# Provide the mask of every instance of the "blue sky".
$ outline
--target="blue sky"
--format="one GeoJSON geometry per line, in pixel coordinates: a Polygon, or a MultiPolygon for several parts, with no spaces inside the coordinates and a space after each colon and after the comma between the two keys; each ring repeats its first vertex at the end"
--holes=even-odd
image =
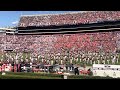
{"type": "MultiPolygon", "coordinates": [[[[73,12],[73,11],[0,11],[0,27],[12,26],[16,26],[18,21],[19,21],[20,16],[23,15],[29,15],[42,14],[53,14],[60,13],[73,12]]],[[[74,12],[75,12],[76,11],[74,11],[74,12]]]]}

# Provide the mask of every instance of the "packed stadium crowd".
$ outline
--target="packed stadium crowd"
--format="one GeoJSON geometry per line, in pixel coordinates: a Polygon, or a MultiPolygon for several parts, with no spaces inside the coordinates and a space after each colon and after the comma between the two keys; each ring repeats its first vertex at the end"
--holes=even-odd
{"type": "MultiPolygon", "coordinates": [[[[43,63],[44,61],[48,63],[49,64],[53,64],[53,62],[56,62],[60,64],[67,63],[72,63],[76,64],[81,62],[85,62],[86,64],[101,63],[113,63],[115,57],[115,62],[118,63],[119,55],[120,54],[116,53],[116,50],[119,49],[119,32],[120,34],[119,30],[118,32],[106,32],[88,33],[69,34],[65,34],[47,35],[5,35],[1,35],[0,42],[1,43],[0,48],[1,53],[4,49],[9,50],[13,50],[11,53],[14,52],[17,54],[12,54],[15,56],[11,56],[11,55],[9,51],[7,52],[5,58],[0,59],[3,61],[12,60],[24,61],[22,60],[33,61],[40,61],[43,63]],[[23,54],[21,54],[25,52],[29,55],[23,59],[23,54]],[[19,60],[18,59],[19,56],[19,60]],[[33,60],[34,59],[36,60],[33,60]]],[[[2,55],[1,57],[3,57],[2,55]]]]}
{"type": "MultiPolygon", "coordinates": [[[[120,51],[120,31],[111,31],[107,32],[95,32],[87,33],[67,34],[63,34],[43,35],[7,35],[3,33],[0,33],[0,67],[4,64],[10,64],[10,65],[14,64],[19,65],[19,63],[34,64],[32,65],[40,64],[51,65],[58,64],[62,65],[66,64],[91,65],[95,63],[100,64],[119,64],[120,56],[118,52],[116,51],[120,51]]],[[[114,21],[119,20],[120,16],[120,12],[118,11],[95,11],[89,12],[90,11],[86,12],[81,13],[81,12],[62,14],[52,15],[46,15],[26,16],[22,16],[20,19],[18,27],[36,26],[40,26],[59,25],[63,25],[68,24],[66,25],[95,23],[107,21],[114,21]]]]}
{"type": "Polygon", "coordinates": [[[71,25],[82,24],[95,23],[107,21],[115,21],[119,20],[120,16],[120,11],[86,11],[88,12],[84,12],[80,13],[82,12],[70,13],[63,14],[49,15],[37,15],[31,16],[33,15],[23,16],[21,17],[20,20],[18,27],[36,26],[45,26],[56,25],[60,26],[58,25],[71,25]]]}

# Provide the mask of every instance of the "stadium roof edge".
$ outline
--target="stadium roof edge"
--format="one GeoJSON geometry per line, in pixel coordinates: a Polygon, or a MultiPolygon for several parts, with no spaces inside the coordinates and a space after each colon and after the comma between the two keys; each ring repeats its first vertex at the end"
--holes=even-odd
{"type": "Polygon", "coordinates": [[[30,16],[42,16],[55,15],[59,15],[63,14],[61,15],[70,14],[81,13],[92,12],[96,12],[94,11],[77,11],[73,12],[69,12],[63,13],[51,14],[42,14],[30,15],[22,15],[19,17],[24,17],[27,16],[25,17],[30,16]]]}

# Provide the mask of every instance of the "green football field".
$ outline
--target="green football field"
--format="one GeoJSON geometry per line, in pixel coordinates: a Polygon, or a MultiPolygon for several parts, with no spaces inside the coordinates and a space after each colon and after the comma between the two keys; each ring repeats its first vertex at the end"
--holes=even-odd
{"type": "MultiPolygon", "coordinates": [[[[1,72],[0,75],[0,79],[64,79],[63,76],[64,75],[53,74],[39,73],[29,73],[19,72],[15,73],[13,72],[9,72],[7,73],[4,75],[3,76],[1,72]]],[[[67,76],[67,79],[113,79],[110,77],[103,77],[95,76],[81,75],[70,75],[72,76],[67,76]]]]}

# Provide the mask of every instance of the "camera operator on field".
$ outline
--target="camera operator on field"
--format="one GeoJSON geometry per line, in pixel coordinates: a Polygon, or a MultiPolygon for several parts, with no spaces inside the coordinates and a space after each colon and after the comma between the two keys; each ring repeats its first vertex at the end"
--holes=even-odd
{"type": "Polygon", "coordinates": [[[79,75],[79,71],[77,66],[74,70],[75,75],[79,75]]]}

